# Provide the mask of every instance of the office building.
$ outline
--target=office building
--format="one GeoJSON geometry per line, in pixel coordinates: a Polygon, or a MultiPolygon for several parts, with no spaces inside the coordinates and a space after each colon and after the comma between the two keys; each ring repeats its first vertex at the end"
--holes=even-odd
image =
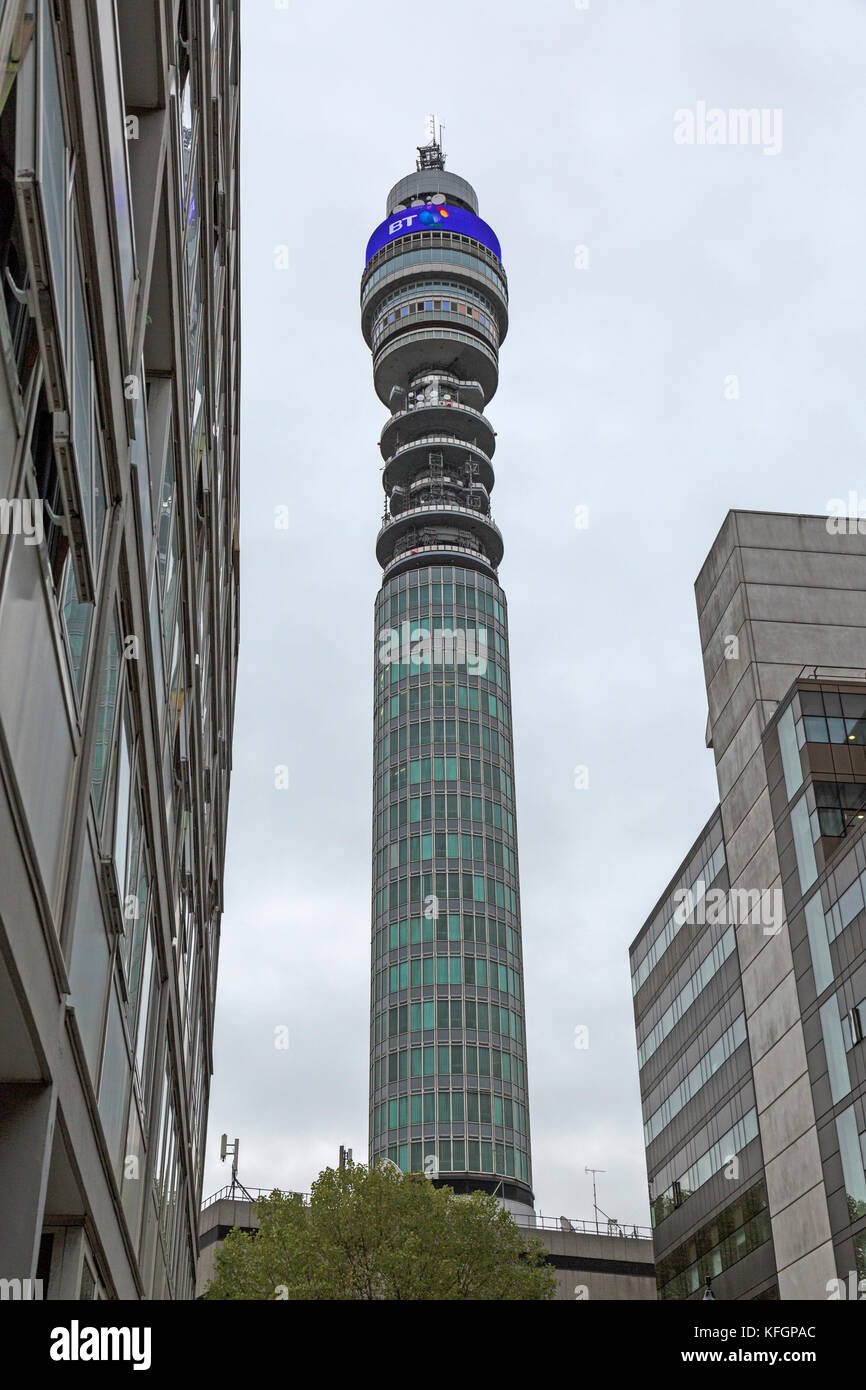
{"type": "Polygon", "coordinates": [[[238,6],[231,0],[31,0],[0,3],[2,185],[0,343],[0,1210],[0,1278],[38,1281],[48,1299],[183,1299],[194,1295],[202,1164],[209,1086],[238,637],[238,6]]]}
{"type": "Polygon", "coordinates": [[[728,515],[697,581],[696,593],[709,708],[707,742],[715,759],[720,801],[631,947],[630,955],[659,1298],[700,1297],[708,1274],[717,1299],[818,1299],[848,1297],[866,1275],[866,839],[866,526],[820,517],[733,512],[728,515]]]}

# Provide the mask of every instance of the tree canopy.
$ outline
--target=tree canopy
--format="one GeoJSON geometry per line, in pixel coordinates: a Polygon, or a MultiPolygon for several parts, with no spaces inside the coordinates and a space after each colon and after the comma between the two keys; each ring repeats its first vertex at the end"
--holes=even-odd
{"type": "Polygon", "coordinates": [[[215,1274],[204,1297],[214,1300],[546,1300],[554,1296],[555,1278],[540,1240],[526,1236],[495,1197],[481,1192],[459,1197],[448,1187],[437,1188],[421,1173],[403,1175],[395,1167],[351,1165],[344,1169],[325,1169],[313,1185],[308,1205],[300,1195],[275,1192],[257,1202],[258,1231],[231,1230],[217,1256],[215,1274]]]}

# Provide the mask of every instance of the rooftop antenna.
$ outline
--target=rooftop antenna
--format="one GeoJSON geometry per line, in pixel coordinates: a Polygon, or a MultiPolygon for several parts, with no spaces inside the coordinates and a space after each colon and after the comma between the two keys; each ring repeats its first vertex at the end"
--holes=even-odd
{"type": "Polygon", "coordinates": [[[597,1205],[596,1180],[597,1175],[607,1170],[598,1170],[585,1166],[585,1173],[591,1173],[593,1180],[593,1201],[595,1217],[596,1231],[598,1234],[598,1215],[600,1210],[597,1205]]]}
{"type": "Polygon", "coordinates": [[[234,1201],[238,1188],[248,1200],[253,1201],[251,1195],[237,1177],[239,1152],[239,1139],[236,1138],[233,1145],[229,1144],[227,1134],[222,1134],[221,1139],[221,1146],[220,1155],[221,1161],[225,1162],[227,1156],[230,1152],[232,1156],[232,1179],[230,1191],[230,1199],[234,1201]]]}
{"type": "Polygon", "coordinates": [[[427,144],[418,147],[418,158],[415,165],[418,171],[433,169],[444,170],[445,164],[445,157],[441,143],[441,135],[442,125],[432,113],[427,118],[427,144]]]}

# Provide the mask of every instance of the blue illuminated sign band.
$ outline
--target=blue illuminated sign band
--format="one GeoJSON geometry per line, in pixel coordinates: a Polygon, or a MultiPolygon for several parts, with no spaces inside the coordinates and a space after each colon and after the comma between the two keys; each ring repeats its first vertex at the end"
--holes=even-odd
{"type": "Polygon", "coordinates": [[[501,250],[499,241],[492,229],[487,223],[470,212],[453,206],[429,204],[425,206],[412,207],[394,214],[378,226],[368,241],[365,260],[365,266],[377,251],[390,242],[404,236],[417,232],[432,230],[450,231],[467,236],[481,243],[501,260],[501,250]]]}

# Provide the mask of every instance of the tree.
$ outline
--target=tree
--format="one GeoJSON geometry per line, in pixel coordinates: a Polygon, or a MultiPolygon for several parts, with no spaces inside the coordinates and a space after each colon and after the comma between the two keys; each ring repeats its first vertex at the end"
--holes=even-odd
{"type": "Polygon", "coordinates": [[[252,1233],[231,1230],[216,1258],[216,1272],[204,1297],[213,1300],[543,1300],[554,1296],[555,1279],[540,1241],[525,1236],[496,1198],[481,1192],[459,1197],[448,1187],[437,1188],[421,1173],[401,1174],[394,1166],[349,1166],[345,1169],[325,1169],[313,1185],[308,1206],[301,1196],[276,1191],[255,1203],[260,1228],[252,1233]]]}

